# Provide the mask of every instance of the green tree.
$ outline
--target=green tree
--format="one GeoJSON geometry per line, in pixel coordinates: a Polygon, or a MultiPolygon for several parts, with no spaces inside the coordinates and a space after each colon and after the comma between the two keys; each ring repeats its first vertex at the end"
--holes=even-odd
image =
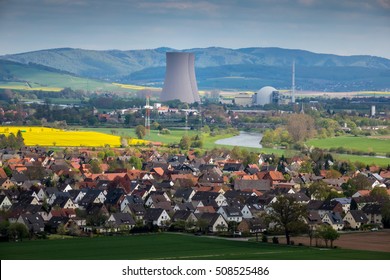
{"type": "Polygon", "coordinates": [[[361,190],[367,190],[371,188],[371,183],[369,179],[365,176],[361,174],[359,174],[357,175],[351,179],[349,179],[347,183],[350,187],[352,189],[357,190],[354,192],[361,190]]]}
{"type": "Polygon", "coordinates": [[[57,234],[61,235],[62,237],[63,239],[64,237],[64,236],[67,232],[65,225],[62,223],[57,227],[57,234]]]}
{"type": "Polygon", "coordinates": [[[10,224],[6,219],[5,221],[1,221],[0,224],[0,236],[7,236],[8,232],[8,227],[9,229],[10,224]]]}
{"type": "Polygon", "coordinates": [[[9,225],[8,230],[8,236],[15,241],[19,239],[19,237],[22,242],[23,237],[24,238],[29,236],[29,232],[28,229],[24,224],[20,223],[13,223],[9,225]]]}
{"type": "Polygon", "coordinates": [[[208,125],[204,125],[202,129],[203,133],[209,134],[210,132],[211,131],[209,126],[208,125]]]}
{"type": "Polygon", "coordinates": [[[389,200],[383,202],[381,207],[382,221],[385,228],[390,228],[390,199],[387,199],[389,200]]]}
{"type": "Polygon", "coordinates": [[[16,143],[17,147],[15,148],[19,149],[23,147],[24,147],[24,138],[23,138],[21,130],[18,130],[16,137],[16,143]]]}
{"type": "Polygon", "coordinates": [[[333,242],[339,238],[340,236],[340,234],[334,229],[329,225],[324,225],[321,225],[318,230],[318,236],[324,240],[327,248],[328,247],[328,243],[330,240],[330,245],[332,249],[333,247],[333,242]]]}
{"type": "Polygon", "coordinates": [[[303,218],[306,214],[307,211],[305,206],[300,204],[296,201],[294,197],[290,196],[277,196],[277,200],[271,206],[271,210],[267,217],[269,221],[282,230],[283,230],[286,238],[287,244],[290,244],[290,238],[291,234],[297,233],[305,229],[305,224],[303,218]]]}
{"type": "Polygon", "coordinates": [[[302,163],[299,171],[303,173],[313,173],[313,168],[312,163],[308,160],[302,163]]]}
{"type": "Polygon", "coordinates": [[[134,168],[139,170],[142,169],[142,163],[143,165],[142,159],[139,158],[135,156],[131,156],[130,161],[129,159],[129,163],[130,163],[133,168],[134,166],[134,168]]]}
{"type": "Polygon", "coordinates": [[[96,159],[94,159],[90,162],[91,172],[96,174],[98,173],[101,173],[102,171],[100,166],[100,162],[96,159]]]}
{"type": "Polygon", "coordinates": [[[208,229],[208,224],[207,220],[203,219],[199,219],[196,224],[199,231],[206,233],[207,233],[208,229]]]}
{"type": "Polygon", "coordinates": [[[69,234],[72,236],[79,236],[81,235],[81,231],[78,225],[74,223],[70,226],[69,230],[69,234]]]}
{"type": "Polygon", "coordinates": [[[329,195],[331,191],[331,190],[327,184],[321,180],[320,181],[316,181],[311,184],[308,189],[310,197],[312,197],[317,200],[325,200],[329,195]]]}
{"type": "Polygon", "coordinates": [[[146,130],[145,126],[141,125],[137,125],[135,129],[135,132],[137,136],[139,139],[143,139],[144,138],[146,134],[146,130]]]}
{"type": "Polygon", "coordinates": [[[179,147],[183,150],[188,150],[191,146],[191,140],[189,136],[185,135],[181,138],[181,139],[179,143],[179,147]]]}
{"type": "Polygon", "coordinates": [[[152,128],[152,129],[156,130],[160,130],[161,126],[158,122],[154,121],[151,126],[152,128]]]}
{"type": "Polygon", "coordinates": [[[387,191],[387,188],[381,187],[376,187],[370,192],[370,196],[374,198],[375,201],[381,202],[389,200],[389,195],[387,191]]]}

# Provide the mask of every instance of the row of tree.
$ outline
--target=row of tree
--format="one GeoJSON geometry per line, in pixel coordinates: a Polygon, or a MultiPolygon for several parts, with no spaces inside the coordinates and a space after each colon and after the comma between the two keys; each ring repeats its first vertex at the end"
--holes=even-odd
{"type": "Polygon", "coordinates": [[[16,150],[21,148],[24,147],[24,139],[20,130],[19,129],[16,136],[12,133],[11,132],[8,136],[4,134],[0,134],[0,148],[7,148],[16,149],[16,150]]]}

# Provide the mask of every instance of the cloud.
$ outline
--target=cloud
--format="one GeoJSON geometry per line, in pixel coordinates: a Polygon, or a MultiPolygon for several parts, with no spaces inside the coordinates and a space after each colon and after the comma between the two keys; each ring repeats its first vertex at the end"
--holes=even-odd
{"type": "Polygon", "coordinates": [[[386,9],[390,9],[390,0],[378,0],[378,2],[381,7],[386,9]]]}
{"type": "Polygon", "coordinates": [[[209,12],[214,11],[219,7],[211,2],[203,1],[152,1],[150,2],[139,2],[138,7],[143,9],[147,9],[151,12],[156,12],[160,13],[165,12],[176,11],[205,12],[209,12]]]}
{"type": "Polygon", "coordinates": [[[304,5],[306,6],[310,6],[314,4],[315,2],[315,0],[298,0],[299,3],[304,5]]]}

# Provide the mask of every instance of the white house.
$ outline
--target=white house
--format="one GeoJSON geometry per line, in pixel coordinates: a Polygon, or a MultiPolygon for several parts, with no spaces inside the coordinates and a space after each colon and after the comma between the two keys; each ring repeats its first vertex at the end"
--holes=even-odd
{"type": "Polygon", "coordinates": [[[221,214],[226,221],[229,222],[235,222],[239,223],[242,221],[243,217],[242,213],[240,209],[236,207],[227,206],[223,206],[218,209],[217,213],[221,214]]]}
{"type": "Polygon", "coordinates": [[[12,203],[9,198],[5,195],[0,195],[0,210],[8,210],[12,205],[12,203]]]}
{"type": "Polygon", "coordinates": [[[346,227],[348,227],[352,229],[360,229],[362,226],[363,225],[368,223],[369,221],[367,217],[362,210],[350,210],[345,216],[343,219],[345,223],[346,227]]]}
{"type": "Polygon", "coordinates": [[[330,225],[333,229],[337,230],[341,230],[344,228],[344,224],[343,220],[341,216],[338,212],[326,212],[322,218],[322,222],[330,225]]]}

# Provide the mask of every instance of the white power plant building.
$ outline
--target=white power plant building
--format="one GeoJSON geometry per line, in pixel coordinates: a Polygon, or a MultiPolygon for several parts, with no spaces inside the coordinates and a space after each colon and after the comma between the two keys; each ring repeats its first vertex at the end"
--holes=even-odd
{"type": "Polygon", "coordinates": [[[270,86],[266,86],[262,88],[253,95],[253,105],[264,105],[273,103],[277,102],[279,93],[280,92],[273,87],[270,86]]]}

